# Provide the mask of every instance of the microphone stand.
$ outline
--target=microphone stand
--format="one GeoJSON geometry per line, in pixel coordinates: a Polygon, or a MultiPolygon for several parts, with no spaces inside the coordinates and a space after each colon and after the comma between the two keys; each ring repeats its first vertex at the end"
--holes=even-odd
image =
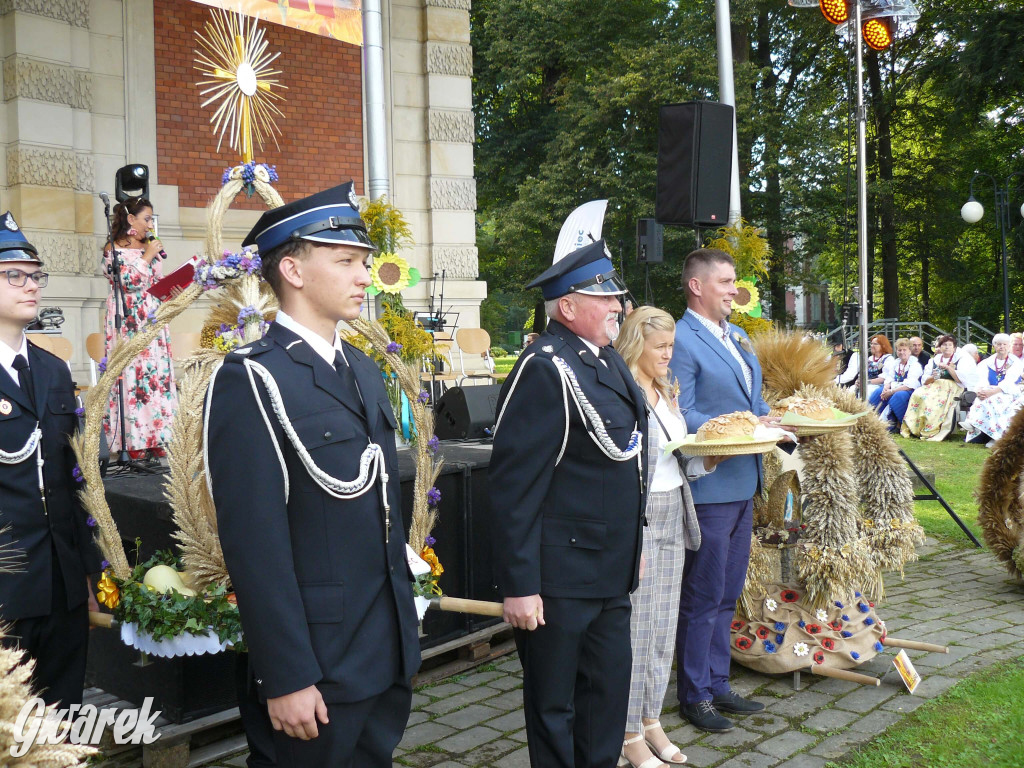
{"type": "MultiPolygon", "coordinates": [[[[109,197],[104,202],[104,213],[107,225],[107,240],[111,249],[111,277],[114,296],[114,306],[115,342],[123,337],[121,333],[126,309],[125,305],[124,288],[121,277],[121,265],[120,252],[114,241],[110,212],[109,197]]],[[[122,371],[117,380],[118,416],[118,428],[120,432],[121,448],[113,465],[127,471],[135,471],[153,475],[153,470],[136,461],[132,460],[126,446],[126,426],[124,380],[122,371]]]]}

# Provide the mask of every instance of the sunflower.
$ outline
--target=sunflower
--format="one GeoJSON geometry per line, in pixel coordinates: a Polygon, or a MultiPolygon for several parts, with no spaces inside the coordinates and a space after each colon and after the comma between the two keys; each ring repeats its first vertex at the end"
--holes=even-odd
{"type": "Polygon", "coordinates": [[[372,284],[367,290],[368,295],[374,295],[381,293],[397,294],[406,288],[416,285],[420,279],[420,274],[418,270],[409,266],[407,261],[393,253],[382,252],[375,256],[370,272],[372,284]]]}
{"type": "Polygon", "coordinates": [[[732,309],[736,312],[746,314],[752,317],[761,317],[762,312],[761,307],[759,291],[755,284],[755,278],[745,278],[736,282],[736,286],[738,293],[732,303],[732,309]]]}

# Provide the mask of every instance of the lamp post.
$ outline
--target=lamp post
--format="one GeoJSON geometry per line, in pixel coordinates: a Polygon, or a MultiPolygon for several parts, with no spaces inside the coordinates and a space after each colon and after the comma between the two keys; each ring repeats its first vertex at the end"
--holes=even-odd
{"type": "MultiPolygon", "coordinates": [[[[1011,188],[1011,183],[1016,176],[1024,177],[1024,172],[1017,171],[1008,176],[1001,189],[993,175],[975,170],[971,180],[968,200],[961,208],[961,216],[966,223],[973,224],[981,220],[984,214],[984,206],[974,198],[974,182],[980,176],[988,178],[993,185],[997,219],[1000,227],[1003,291],[1004,332],[1010,334],[1010,309],[1006,236],[1010,225],[1010,205],[1009,201],[1011,193],[1018,191],[1020,187],[1011,188]]],[[[1024,203],[1019,210],[1024,218],[1024,203]]]]}

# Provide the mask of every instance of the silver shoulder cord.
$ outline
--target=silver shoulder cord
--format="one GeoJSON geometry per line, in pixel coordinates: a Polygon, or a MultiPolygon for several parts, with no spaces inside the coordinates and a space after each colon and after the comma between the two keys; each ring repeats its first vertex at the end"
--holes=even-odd
{"type": "MultiPolygon", "coordinates": [[[[287,414],[279,388],[272,374],[263,366],[249,359],[243,361],[257,403],[278,457],[284,477],[286,502],[289,494],[288,474],[281,449],[267,414],[264,410],[254,375],[258,375],[263,381],[271,402],[271,407],[288,439],[310,477],[327,493],[333,497],[347,500],[357,498],[367,492],[379,478],[381,486],[385,515],[385,535],[389,537],[390,525],[390,508],[387,491],[388,474],[386,468],[384,451],[377,443],[369,443],[362,453],[360,459],[360,473],[354,480],[344,481],[336,478],[321,469],[311,457],[295,431],[287,414]]],[[[204,453],[208,453],[209,405],[212,396],[216,370],[211,377],[207,394],[207,411],[204,421],[204,453]]],[[[212,497],[209,462],[205,460],[207,485],[212,497]]]]}
{"type": "MultiPolygon", "coordinates": [[[[642,433],[634,427],[626,449],[619,449],[607,433],[602,419],[583,391],[572,369],[564,360],[554,355],[551,359],[555,365],[561,380],[565,413],[565,431],[561,448],[556,459],[556,465],[560,462],[565,450],[569,431],[568,406],[568,395],[571,394],[581,418],[590,428],[586,432],[603,453],[611,460],[620,462],[630,460],[638,456],[642,449],[642,433]]],[[[506,405],[511,398],[526,365],[534,355],[525,360],[511,386],[505,400],[506,405]]],[[[504,411],[504,406],[495,426],[496,433],[504,411]]]]}
{"type": "Polygon", "coordinates": [[[10,465],[22,463],[34,452],[36,453],[37,474],[39,490],[43,505],[44,514],[48,514],[46,504],[44,474],[43,470],[44,462],[41,444],[42,432],[38,422],[21,449],[13,452],[0,451],[0,464],[6,464],[10,465]]]}

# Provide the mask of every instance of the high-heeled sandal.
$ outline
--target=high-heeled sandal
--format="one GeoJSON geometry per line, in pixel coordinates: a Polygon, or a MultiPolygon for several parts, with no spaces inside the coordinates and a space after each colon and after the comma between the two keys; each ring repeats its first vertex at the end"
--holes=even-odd
{"type": "MultiPolygon", "coordinates": [[[[671,743],[659,752],[658,748],[649,740],[644,736],[644,739],[649,748],[665,763],[671,765],[681,765],[687,762],[687,757],[677,746],[671,743]],[[681,760],[672,759],[678,755],[681,756],[681,760]]],[[[643,726],[644,735],[648,730],[656,727],[661,728],[660,720],[653,723],[647,724],[643,726]]]]}
{"type": "Polygon", "coordinates": [[[657,757],[652,756],[639,765],[635,764],[625,755],[624,748],[628,745],[642,741],[646,741],[644,736],[641,734],[631,739],[623,740],[623,750],[620,754],[620,757],[616,764],[617,768],[664,768],[664,762],[657,757]]]}

